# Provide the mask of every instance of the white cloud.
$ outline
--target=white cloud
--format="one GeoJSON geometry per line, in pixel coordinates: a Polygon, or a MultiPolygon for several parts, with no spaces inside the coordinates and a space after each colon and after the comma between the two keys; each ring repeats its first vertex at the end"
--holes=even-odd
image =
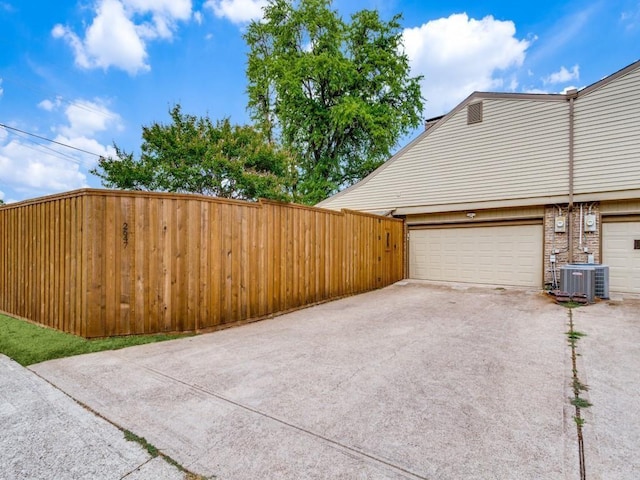
{"type": "Polygon", "coordinates": [[[624,11],[620,14],[620,20],[625,26],[629,30],[634,29],[640,25],[640,2],[638,2],[636,6],[628,10],[624,11]]]}
{"type": "Polygon", "coordinates": [[[42,192],[50,193],[85,187],[86,183],[86,177],[80,170],[80,165],[55,154],[39,148],[21,140],[14,139],[6,144],[0,146],[0,174],[7,185],[20,192],[42,192]]]}
{"type": "Polygon", "coordinates": [[[584,88],[585,88],[585,86],[579,87],[574,85],[571,85],[564,87],[562,91],[557,93],[566,94],[571,90],[578,90],[578,91],[584,88]]]}
{"type": "Polygon", "coordinates": [[[109,110],[105,103],[100,100],[78,100],[70,103],[63,109],[61,100],[40,102],[40,106],[53,113],[60,111],[65,115],[65,122],[52,128],[56,135],[52,139],[62,144],[69,145],[93,154],[85,153],[56,144],[43,142],[21,134],[0,134],[0,177],[9,189],[27,196],[35,196],[86,187],[87,183],[86,170],[95,166],[99,157],[95,156],[114,156],[115,152],[112,146],[104,145],[94,138],[96,134],[113,129],[117,130],[121,128],[120,116],[109,110]]]}
{"type": "Polygon", "coordinates": [[[78,100],[66,106],[65,115],[67,117],[68,125],[58,126],[57,131],[66,136],[92,136],[99,132],[104,131],[110,128],[118,130],[122,130],[120,116],[110,111],[104,103],[100,100],[92,101],[82,100],[78,100]]]}
{"type": "Polygon", "coordinates": [[[112,146],[103,145],[93,138],[96,134],[109,130],[121,131],[122,127],[121,118],[118,114],[111,112],[102,100],[98,99],[94,101],[79,99],[69,104],[64,110],[67,123],[53,128],[57,133],[55,141],[72,146],[96,154],[90,155],[79,152],[72,153],[81,163],[89,168],[93,167],[97,162],[98,156],[114,156],[115,152],[112,146]]]}
{"type": "Polygon", "coordinates": [[[553,84],[564,83],[568,82],[572,80],[579,80],[579,65],[574,65],[571,70],[569,70],[563,66],[561,66],[560,70],[551,74],[542,80],[544,84],[553,84]]]}
{"type": "Polygon", "coordinates": [[[232,22],[238,24],[248,23],[253,20],[260,20],[263,16],[263,8],[268,4],[267,0],[207,0],[204,6],[212,9],[215,15],[220,18],[226,18],[232,22]]]}
{"type": "Polygon", "coordinates": [[[191,17],[192,4],[191,0],[122,0],[127,7],[137,12],[142,13],[151,12],[156,17],[162,17],[166,20],[172,21],[175,20],[187,20],[191,17]]]}
{"type": "Polygon", "coordinates": [[[423,95],[426,99],[426,117],[439,115],[445,113],[474,91],[483,91],[517,87],[517,83],[509,70],[522,65],[530,42],[515,38],[516,29],[513,22],[496,20],[491,16],[487,16],[480,20],[469,18],[465,12],[430,21],[418,27],[405,29],[404,36],[405,51],[409,58],[413,75],[423,74],[425,78],[423,84],[423,95]]]}
{"type": "Polygon", "coordinates": [[[548,91],[543,89],[535,88],[528,88],[524,90],[523,93],[538,94],[546,94],[551,93],[548,91]]]}
{"type": "Polygon", "coordinates": [[[122,0],[127,10],[134,14],[151,16],[151,22],[145,22],[136,27],[142,38],[151,39],[158,38],[171,39],[176,28],[176,21],[188,21],[191,16],[191,0],[122,0]]]}
{"type": "Polygon", "coordinates": [[[96,14],[91,23],[84,32],[84,38],[80,38],[75,32],[68,27],[58,24],[52,29],[52,37],[64,39],[74,51],[76,65],[86,69],[115,67],[124,70],[133,75],[141,71],[147,71],[151,68],[147,61],[146,41],[159,38],[164,39],[172,39],[178,21],[188,21],[191,16],[191,0],[100,0],[96,8],[96,14]]]}
{"type": "Polygon", "coordinates": [[[46,99],[42,101],[38,104],[38,107],[42,109],[50,112],[59,107],[61,103],[61,99],[60,97],[56,97],[56,99],[52,101],[53,100],[46,99]]]}

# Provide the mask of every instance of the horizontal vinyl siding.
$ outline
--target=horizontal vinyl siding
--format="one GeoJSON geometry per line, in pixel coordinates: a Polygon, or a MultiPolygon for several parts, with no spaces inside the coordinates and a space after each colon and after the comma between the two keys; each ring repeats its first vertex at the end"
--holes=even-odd
{"type": "Polygon", "coordinates": [[[640,69],[636,69],[624,76],[616,79],[575,101],[575,194],[637,189],[640,184],[640,69]]]}
{"type": "Polygon", "coordinates": [[[467,107],[459,110],[443,124],[437,127],[401,153],[389,164],[363,184],[322,204],[324,208],[390,209],[399,207],[488,201],[561,195],[567,192],[568,178],[568,102],[507,99],[484,99],[483,104],[483,122],[467,126],[467,107]]]}

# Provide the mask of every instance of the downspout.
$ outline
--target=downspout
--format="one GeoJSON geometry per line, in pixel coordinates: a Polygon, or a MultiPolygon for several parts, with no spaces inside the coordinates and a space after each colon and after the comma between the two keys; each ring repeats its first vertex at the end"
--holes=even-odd
{"type": "Polygon", "coordinates": [[[568,259],[569,263],[574,263],[573,229],[572,224],[572,215],[574,203],[574,101],[578,95],[577,89],[572,89],[567,91],[566,95],[569,101],[569,185],[569,200],[567,220],[569,251],[568,259]]]}

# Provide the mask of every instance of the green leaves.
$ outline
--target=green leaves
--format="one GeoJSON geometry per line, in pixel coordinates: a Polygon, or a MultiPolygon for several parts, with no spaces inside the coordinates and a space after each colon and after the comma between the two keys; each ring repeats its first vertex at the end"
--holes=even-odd
{"type": "Polygon", "coordinates": [[[226,119],[213,122],[207,117],[201,118],[181,113],[181,106],[177,105],[170,111],[172,123],[165,125],[157,123],[143,127],[141,153],[140,159],[136,159],[116,146],[116,158],[101,158],[93,173],[102,178],[104,185],[111,188],[196,193],[228,198],[255,200],[260,197],[287,201],[293,180],[290,155],[285,150],[266,142],[263,136],[253,127],[233,125],[226,119]]]}
{"type": "Polygon", "coordinates": [[[363,10],[354,14],[348,23],[333,9],[331,0],[269,0],[263,21],[249,24],[245,36],[249,49],[247,67],[249,108],[256,127],[231,125],[228,119],[214,121],[183,114],[178,104],[171,111],[172,124],[166,125],[155,123],[144,128],[140,159],[116,147],[116,158],[103,158],[92,172],[102,178],[104,185],[116,188],[198,193],[230,198],[253,199],[261,197],[314,204],[365,177],[388,158],[402,136],[421,124],[422,101],[419,84],[422,77],[411,77],[408,59],[403,52],[400,15],[383,22],[377,11],[363,10]]]}
{"type": "Polygon", "coordinates": [[[363,10],[353,15],[350,23],[345,22],[331,7],[331,0],[300,0],[295,4],[290,0],[272,0],[265,10],[265,20],[250,24],[245,35],[250,50],[247,65],[249,108],[258,128],[270,139],[277,138],[296,155],[296,167],[299,177],[295,190],[297,200],[313,204],[363,178],[387,159],[401,137],[421,122],[422,100],[419,87],[420,77],[410,77],[408,58],[402,52],[400,16],[393,17],[389,22],[382,21],[376,11],[363,10]]]}

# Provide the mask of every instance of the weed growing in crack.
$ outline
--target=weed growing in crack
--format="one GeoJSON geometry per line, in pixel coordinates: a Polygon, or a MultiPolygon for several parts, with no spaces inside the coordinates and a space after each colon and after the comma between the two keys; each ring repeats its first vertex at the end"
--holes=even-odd
{"type": "Polygon", "coordinates": [[[578,378],[574,377],[573,382],[573,388],[574,392],[584,391],[588,391],[589,389],[588,385],[582,383],[578,378]]]}
{"type": "Polygon", "coordinates": [[[570,309],[579,307],[583,305],[583,304],[571,300],[571,301],[566,302],[562,302],[561,305],[563,305],[565,307],[570,309]]]}
{"type": "Polygon", "coordinates": [[[126,440],[138,443],[154,458],[158,456],[159,452],[157,448],[153,445],[148,442],[145,438],[137,436],[132,432],[125,429],[124,434],[126,440]]]}
{"type": "Polygon", "coordinates": [[[578,408],[582,409],[591,407],[592,405],[590,402],[585,399],[578,396],[573,397],[575,398],[570,398],[570,403],[577,408],[578,408]]]}
{"type": "Polygon", "coordinates": [[[160,456],[168,463],[172,465],[185,474],[185,480],[206,480],[208,478],[188,471],[179,463],[170,457],[162,453],[153,445],[147,441],[144,437],[140,437],[128,430],[123,429],[124,436],[127,441],[135,442],[141,445],[151,456],[153,458],[160,456]]]}
{"type": "MultiPolygon", "coordinates": [[[[570,330],[570,331],[566,332],[566,334],[568,338],[568,342],[572,349],[575,349],[578,340],[587,335],[583,332],[570,330]]],[[[578,354],[576,353],[576,355],[580,355],[578,354]]]]}
{"type": "Polygon", "coordinates": [[[587,334],[583,332],[571,330],[567,332],[566,333],[570,339],[574,339],[577,340],[583,337],[587,336],[587,334]]]}
{"type": "Polygon", "coordinates": [[[592,404],[585,399],[580,397],[580,393],[588,390],[587,385],[581,382],[579,378],[576,359],[579,355],[577,352],[577,342],[587,334],[574,329],[573,312],[572,308],[568,308],[569,325],[569,329],[566,333],[571,351],[572,377],[572,388],[574,396],[569,398],[571,404],[575,409],[575,416],[573,417],[577,430],[579,459],[580,475],[580,480],[586,480],[586,466],[584,454],[584,445],[583,428],[585,421],[581,415],[581,409],[590,407],[592,404]]]}

